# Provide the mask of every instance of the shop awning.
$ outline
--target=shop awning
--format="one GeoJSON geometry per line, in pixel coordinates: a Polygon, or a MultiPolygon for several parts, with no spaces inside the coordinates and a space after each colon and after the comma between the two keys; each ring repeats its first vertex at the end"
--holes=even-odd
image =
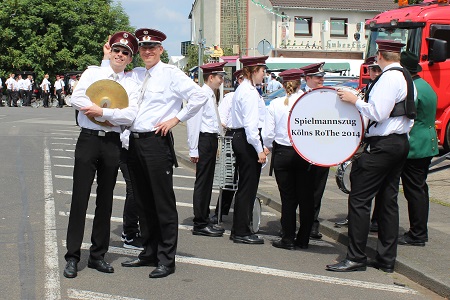
{"type": "MultiPolygon", "coordinates": [[[[268,62],[267,65],[268,69],[273,71],[278,70],[284,70],[296,68],[300,68],[311,64],[315,62],[308,63],[308,62],[297,63],[289,62],[283,63],[277,62],[271,63],[273,62],[268,62]]],[[[327,62],[324,66],[324,70],[327,72],[337,72],[341,71],[350,70],[350,64],[348,63],[327,62]]]]}

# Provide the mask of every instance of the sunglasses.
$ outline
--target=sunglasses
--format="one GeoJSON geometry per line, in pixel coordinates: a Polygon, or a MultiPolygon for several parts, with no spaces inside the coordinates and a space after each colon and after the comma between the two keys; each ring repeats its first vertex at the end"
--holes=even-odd
{"type": "Polygon", "coordinates": [[[118,48],[112,48],[112,52],[116,53],[120,53],[120,51],[123,55],[128,56],[130,53],[131,52],[127,50],[123,50],[118,48]]]}

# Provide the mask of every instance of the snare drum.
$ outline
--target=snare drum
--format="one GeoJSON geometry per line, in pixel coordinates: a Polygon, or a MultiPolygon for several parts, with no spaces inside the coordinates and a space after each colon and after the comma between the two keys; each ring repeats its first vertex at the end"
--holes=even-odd
{"type": "Polygon", "coordinates": [[[351,189],[350,175],[352,166],[352,160],[349,160],[339,165],[337,168],[335,176],[336,182],[340,190],[345,193],[348,194],[350,193],[351,189]]]}
{"type": "Polygon", "coordinates": [[[324,167],[328,167],[338,165],[350,159],[359,147],[363,138],[363,123],[361,115],[354,105],[346,102],[341,101],[337,93],[336,89],[328,87],[321,87],[310,91],[302,95],[294,104],[290,112],[288,122],[288,133],[292,144],[297,153],[310,163],[324,167]]]}

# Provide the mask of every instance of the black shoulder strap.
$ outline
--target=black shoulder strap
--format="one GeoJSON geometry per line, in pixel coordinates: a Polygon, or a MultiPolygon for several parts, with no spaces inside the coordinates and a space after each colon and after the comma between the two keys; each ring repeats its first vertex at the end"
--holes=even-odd
{"type": "Polygon", "coordinates": [[[407,93],[406,100],[401,101],[396,103],[389,117],[394,117],[406,115],[409,119],[415,119],[417,114],[417,113],[414,101],[414,87],[413,80],[409,71],[404,68],[397,67],[393,67],[388,70],[394,70],[401,71],[403,74],[407,83],[407,93]]]}

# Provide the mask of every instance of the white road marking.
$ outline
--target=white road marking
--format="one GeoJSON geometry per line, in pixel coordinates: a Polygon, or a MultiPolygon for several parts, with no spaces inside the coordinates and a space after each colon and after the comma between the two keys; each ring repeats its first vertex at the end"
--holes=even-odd
{"type": "MultiPolygon", "coordinates": [[[[309,244],[324,247],[333,247],[333,245],[325,241],[321,240],[310,240],[309,244]]],[[[268,241],[273,241],[279,239],[279,238],[280,237],[271,235],[259,233],[257,234],[268,241]]],[[[181,230],[192,231],[194,226],[190,225],[189,225],[179,224],[177,229],[181,230]]],[[[123,223],[123,218],[119,217],[111,217],[111,222],[122,223],[123,223]]],[[[59,211],[59,216],[69,217],[70,213],[71,212],[67,212],[59,211]]],[[[93,220],[95,215],[91,214],[86,214],[86,219],[93,220]]],[[[225,230],[223,234],[228,236],[231,235],[231,231],[229,230],[225,230]]]]}
{"type": "Polygon", "coordinates": [[[51,137],[51,139],[58,140],[76,140],[76,138],[66,137],[51,137]]]}
{"type": "Polygon", "coordinates": [[[64,152],[75,152],[75,150],[73,149],[59,149],[55,148],[50,150],[53,150],[51,151],[64,152]]]}
{"type": "MultiPolygon", "coordinates": [[[[412,289],[393,285],[348,279],[343,279],[329,276],[317,275],[271,268],[214,260],[176,255],[176,262],[215,268],[244,272],[295,279],[330,284],[375,290],[379,290],[404,294],[418,294],[418,292],[412,289]]],[[[122,255],[133,256],[137,256],[141,251],[110,246],[108,252],[122,255]]],[[[82,243],[81,249],[87,250],[91,247],[89,243],[82,243]]],[[[61,242],[65,245],[65,240],[61,242]]]]}
{"type": "Polygon", "coordinates": [[[53,166],[57,167],[68,168],[72,168],[75,166],[71,165],[64,165],[56,164],[53,166]]]}
{"type": "Polygon", "coordinates": [[[77,144],[65,143],[50,143],[53,145],[63,145],[70,146],[74,146],[77,144]]]}
{"type": "Polygon", "coordinates": [[[133,298],[120,296],[101,293],[89,291],[72,289],[68,289],[67,294],[68,292],[68,297],[74,299],[96,300],[112,299],[113,300],[141,300],[143,299],[137,298],[133,298]]]}
{"type": "Polygon", "coordinates": [[[60,288],[60,280],[58,256],[58,252],[55,217],[55,206],[53,194],[53,188],[50,155],[47,147],[45,144],[44,155],[44,182],[45,204],[45,227],[44,231],[45,235],[45,274],[45,291],[46,299],[61,299],[60,288]]]}
{"type": "Polygon", "coordinates": [[[73,157],[59,156],[51,156],[54,158],[65,159],[69,159],[73,160],[75,158],[73,157]]]}

